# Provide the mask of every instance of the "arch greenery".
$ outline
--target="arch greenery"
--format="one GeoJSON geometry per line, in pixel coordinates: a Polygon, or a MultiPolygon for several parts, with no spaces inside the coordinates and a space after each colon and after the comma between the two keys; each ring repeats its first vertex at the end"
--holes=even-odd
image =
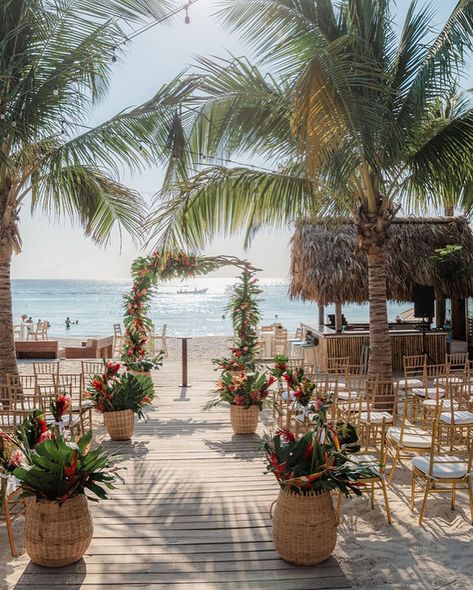
{"type": "Polygon", "coordinates": [[[257,270],[248,261],[229,256],[218,256],[212,257],[200,256],[179,251],[168,251],[162,252],[156,251],[146,257],[140,257],[133,262],[131,269],[133,284],[131,289],[124,297],[124,322],[125,330],[122,351],[122,360],[124,364],[139,363],[146,359],[148,336],[152,328],[152,324],[149,314],[150,303],[159,282],[177,279],[185,279],[207,274],[224,266],[234,266],[252,274],[257,270]]]}

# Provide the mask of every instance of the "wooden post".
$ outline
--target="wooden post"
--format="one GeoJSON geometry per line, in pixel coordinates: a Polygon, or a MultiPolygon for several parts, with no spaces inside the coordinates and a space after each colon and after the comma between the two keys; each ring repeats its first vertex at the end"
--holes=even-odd
{"type": "Polygon", "coordinates": [[[342,331],[342,306],[340,303],[336,303],[335,308],[335,329],[337,333],[343,332],[342,331]]]}
{"type": "Polygon", "coordinates": [[[451,315],[452,335],[453,339],[457,340],[466,341],[466,309],[465,300],[461,299],[452,299],[452,310],[451,315]]]}
{"type": "Polygon", "coordinates": [[[446,309],[446,303],[445,298],[439,296],[436,300],[436,313],[435,311],[436,319],[436,328],[443,328],[445,323],[446,309]]]}
{"type": "Polygon", "coordinates": [[[324,316],[325,312],[325,308],[324,305],[320,304],[318,306],[318,324],[319,326],[323,326],[325,322],[325,318],[324,316]]]}
{"type": "Polygon", "coordinates": [[[181,354],[182,362],[182,381],[181,388],[186,388],[191,386],[188,383],[188,347],[187,345],[189,338],[181,338],[182,346],[182,356],[181,354]]]}

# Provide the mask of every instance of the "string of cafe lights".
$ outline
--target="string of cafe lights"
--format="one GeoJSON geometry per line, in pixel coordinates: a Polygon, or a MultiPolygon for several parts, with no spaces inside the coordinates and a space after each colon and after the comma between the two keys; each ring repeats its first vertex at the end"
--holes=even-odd
{"type": "MultiPolygon", "coordinates": [[[[129,35],[125,35],[124,39],[115,43],[108,48],[111,55],[110,59],[113,63],[117,62],[117,50],[139,36],[149,31],[149,30],[183,12],[185,12],[184,20],[185,24],[190,24],[190,20],[189,9],[200,0],[189,0],[184,4],[171,11],[136,30],[132,31],[129,35]]],[[[92,57],[97,57],[102,55],[103,51],[97,52],[89,52],[82,60],[76,60],[71,64],[70,69],[74,69],[86,62],[92,57]]],[[[45,85],[62,75],[68,68],[62,72],[54,75],[33,90],[37,91],[45,85]]],[[[12,102],[30,93],[32,90],[27,90],[11,98],[12,102]]],[[[59,87],[57,84],[53,90],[53,96],[59,96],[59,87]]],[[[11,125],[16,128],[17,125],[16,120],[12,120],[11,125]]],[[[3,112],[0,118],[5,119],[3,112]]]]}

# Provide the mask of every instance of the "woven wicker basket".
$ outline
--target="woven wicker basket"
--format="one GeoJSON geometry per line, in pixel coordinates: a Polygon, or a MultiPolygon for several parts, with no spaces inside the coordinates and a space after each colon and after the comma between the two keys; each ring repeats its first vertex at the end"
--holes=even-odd
{"type": "Polygon", "coordinates": [[[298,565],[315,565],[327,559],[332,553],[335,547],[337,534],[336,523],[336,516],[330,492],[324,492],[320,493],[312,492],[305,495],[298,495],[281,488],[273,516],[273,542],[278,553],[285,561],[298,565]]]}
{"type": "Polygon", "coordinates": [[[259,415],[259,407],[255,405],[251,406],[247,409],[241,406],[230,405],[230,415],[232,427],[236,434],[250,434],[255,433],[257,428],[259,415]]]}
{"type": "Polygon", "coordinates": [[[79,560],[89,547],[93,534],[93,524],[86,496],[81,494],[67,500],[61,504],[55,501],[43,500],[39,501],[34,498],[29,501],[27,507],[25,525],[25,537],[26,551],[33,563],[48,567],[62,567],[73,563],[79,560]]]}
{"type": "Polygon", "coordinates": [[[119,441],[130,440],[132,437],[134,429],[134,415],[133,411],[128,409],[128,410],[109,412],[103,413],[104,425],[111,439],[115,441],[119,441]]]}

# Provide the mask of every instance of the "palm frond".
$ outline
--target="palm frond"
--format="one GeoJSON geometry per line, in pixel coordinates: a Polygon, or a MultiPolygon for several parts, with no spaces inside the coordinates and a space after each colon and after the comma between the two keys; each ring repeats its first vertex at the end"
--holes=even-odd
{"type": "Polygon", "coordinates": [[[210,167],[194,175],[188,182],[179,184],[158,195],[157,211],[150,219],[148,226],[151,232],[150,242],[161,248],[200,248],[217,236],[235,234],[243,231],[246,235],[245,246],[248,246],[256,230],[265,227],[285,229],[297,219],[333,210],[335,202],[304,176],[303,166],[299,165],[268,172],[241,167],[229,168],[218,166],[210,167]]]}
{"type": "Polygon", "coordinates": [[[139,194],[107,176],[98,169],[77,165],[71,165],[56,169],[53,175],[48,169],[37,171],[32,180],[32,212],[39,208],[49,216],[59,219],[69,219],[83,227],[86,236],[90,237],[99,245],[105,245],[110,238],[113,227],[122,228],[137,240],[143,237],[144,204],[139,194]]]}

